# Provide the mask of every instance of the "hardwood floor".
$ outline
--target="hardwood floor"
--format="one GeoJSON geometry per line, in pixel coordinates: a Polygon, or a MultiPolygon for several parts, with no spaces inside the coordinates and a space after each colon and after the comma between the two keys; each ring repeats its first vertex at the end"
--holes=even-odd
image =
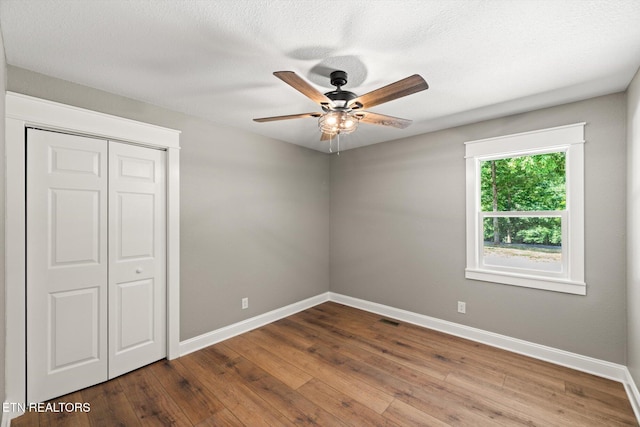
{"type": "Polygon", "coordinates": [[[292,425],[349,426],[488,426],[496,425],[559,426],[638,426],[623,386],[619,383],[408,324],[385,321],[380,316],[333,303],[325,303],[313,308],[175,360],[158,362],[108,382],[56,399],[51,402],[89,402],[92,410],[82,413],[28,413],[12,422],[12,426],[132,426],[142,425],[213,426],[286,426],[292,425]]]}

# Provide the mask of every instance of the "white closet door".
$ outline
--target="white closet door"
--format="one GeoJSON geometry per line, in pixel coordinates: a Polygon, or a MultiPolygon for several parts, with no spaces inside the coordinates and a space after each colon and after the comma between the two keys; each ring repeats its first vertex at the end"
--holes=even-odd
{"type": "Polygon", "coordinates": [[[104,381],[107,375],[107,141],[53,132],[29,129],[27,137],[27,287],[27,402],[39,402],[104,381]]]}
{"type": "Polygon", "coordinates": [[[166,214],[165,151],[111,142],[109,146],[109,301],[109,377],[112,378],[160,359],[166,357],[166,248],[166,214]]]}

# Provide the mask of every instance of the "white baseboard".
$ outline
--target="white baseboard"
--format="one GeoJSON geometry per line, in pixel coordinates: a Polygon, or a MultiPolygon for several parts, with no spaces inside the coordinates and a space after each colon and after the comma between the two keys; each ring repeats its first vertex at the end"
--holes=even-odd
{"type": "Polygon", "coordinates": [[[241,334],[265,325],[320,304],[329,300],[329,292],[321,294],[289,305],[228,326],[206,333],[179,343],[179,354],[182,356],[241,334]]]}
{"type": "Polygon", "coordinates": [[[17,418],[25,413],[22,411],[15,411],[15,408],[10,403],[5,401],[3,405],[2,418],[0,424],[1,427],[9,427],[12,419],[17,418]],[[4,408],[11,408],[11,410],[5,412],[4,408]]]}
{"type": "Polygon", "coordinates": [[[412,312],[336,293],[328,292],[225,327],[190,339],[180,343],[180,355],[182,356],[257,328],[327,301],[331,301],[445,333],[478,342],[580,371],[620,382],[624,385],[636,416],[640,422],[640,393],[631,375],[626,366],[510,337],[412,312]]]}
{"type": "Polygon", "coordinates": [[[640,423],[640,393],[636,384],[631,374],[627,368],[625,368],[627,377],[624,383],[626,391],[635,414],[635,415],[640,423]]]}
{"type": "Polygon", "coordinates": [[[327,301],[331,301],[442,332],[528,356],[624,383],[627,383],[630,376],[625,366],[530,342],[447,321],[424,315],[352,297],[330,292],[319,295],[201,335],[184,341],[180,342],[180,355],[185,355],[198,350],[304,310],[327,301]]]}
{"type": "Polygon", "coordinates": [[[329,299],[332,301],[399,320],[485,344],[542,360],[624,383],[627,381],[627,371],[625,366],[553,348],[467,326],[388,306],[334,293],[330,293],[329,299]]]}

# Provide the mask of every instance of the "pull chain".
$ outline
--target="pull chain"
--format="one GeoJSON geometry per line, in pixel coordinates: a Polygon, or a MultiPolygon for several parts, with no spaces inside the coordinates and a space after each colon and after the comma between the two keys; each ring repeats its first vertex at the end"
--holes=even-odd
{"type": "MultiPolygon", "coordinates": [[[[336,135],[337,147],[337,151],[336,153],[339,157],[340,153],[340,132],[339,132],[334,135],[336,135]]],[[[330,134],[329,143],[329,153],[333,154],[333,134],[330,134]]]]}

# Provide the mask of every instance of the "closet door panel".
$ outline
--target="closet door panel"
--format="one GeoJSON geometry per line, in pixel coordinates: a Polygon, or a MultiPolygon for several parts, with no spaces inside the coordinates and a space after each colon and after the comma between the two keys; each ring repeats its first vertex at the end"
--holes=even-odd
{"type": "Polygon", "coordinates": [[[116,353],[120,354],[125,351],[139,345],[152,344],[154,337],[154,311],[153,302],[154,284],[152,279],[143,280],[117,284],[118,297],[118,305],[120,309],[118,315],[116,329],[120,331],[119,340],[116,344],[116,353]]]}
{"type": "Polygon", "coordinates": [[[122,193],[117,196],[120,209],[118,213],[119,227],[119,234],[118,238],[119,242],[117,257],[118,261],[151,260],[155,258],[155,224],[156,220],[155,215],[155,194],[133,193],[122,193]]]}
{"type": "Polygon", "coordinates": [[[54,371],[81,363],[99,360],[100,337],[99,328],[100,324],[99,313],[99,287],[82,289],[50,293],[49,310],[50,315],[51,339],[53,347],[51,353],[51,366],[54,371]]]}
{"type": "Polygon", "coordinates": [[[100,204],[100,191],[86,190],[50,189],[50,201],[49,214],[51,222],[51,266],[67,266],[83,264],[98,264],[100,253],[100,240],[101,214],[100,210],[106,208],[100,204]],[[69,216],[73,212],[74,221],[70,221],[69,216]]]}
{"type": "Polygon", "coordinates": [[[29,402],[39,402],[107,380],[107,141],[103,140],[40,130],[28,129],[27,135],[27,397],[29,402]]]}
{"type": "Polygon", "coordinates": [[[109,245],[110,274],[109,279],[109,378],[117,376],[160,359],[166,356],[166,252],[165,248],[166,234],[166,213],[165,151],[111,142],[109,146],[109,222],[110,226],[109,245]]]}

